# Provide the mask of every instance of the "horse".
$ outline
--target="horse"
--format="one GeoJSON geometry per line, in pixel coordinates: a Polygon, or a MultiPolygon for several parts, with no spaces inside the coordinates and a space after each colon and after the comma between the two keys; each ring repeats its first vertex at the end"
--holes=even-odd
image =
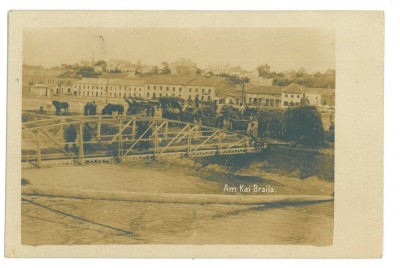
{"type": "Polygon", "coordinates": [[[161,106],[159,105],[161,104],[156,101],[148,101],[141,98],[125,98],[125,101],[129,104],[126,114],[129,115],[141,114],[144,111],[146,111],[147,116],[154,116],[154,107],[157,106],[161,106]]]}
{"type": "Polygon", "coordinates": [[[184,102],[184,99],[179,97],[173,96],[164,96],[159,98],[159,103],[161,104],[162,110],[162,117],[174,120],[180,120],[182,116],[183,111],[183,107],[182,106],[184,102]]]}
{"type": "Polygon", "coordinates": [[[59,115],[60,115],[61,111],[61,109],[64,109],[64,115],[68,115],[68,111],[69,105],[67,102],[62,102],[55,100],[53,100],[52,103],[55,107],[56,109],[56,114],[59,115]]]}
{"type": "Polygon", "coordinates": [[[107,103],[102,110],[102,115],[111,115],[114,113],[112,112],[117,112],[119,116],[120,115],[123,115],[124,110],[124,106],[120,104],[115,104],[107,103]]]}

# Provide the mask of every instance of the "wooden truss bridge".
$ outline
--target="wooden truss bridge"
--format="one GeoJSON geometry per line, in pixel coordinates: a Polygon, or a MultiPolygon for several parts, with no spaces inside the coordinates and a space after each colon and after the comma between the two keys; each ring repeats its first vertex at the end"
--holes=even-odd
{"type": "Polygon", "coordinates": [[[155,118],[131,116],[62,116],[58,117],[26,122],[22,123],[22,167],[46,167],[70,165],[81,165],[101,163],[115,163],[139,160],[224,155],[252,153],[262,151],[264,147],[251,146],[249,137],[242,134],[231,132],[221,129],[190,123],[159,118],[155,118]]]}

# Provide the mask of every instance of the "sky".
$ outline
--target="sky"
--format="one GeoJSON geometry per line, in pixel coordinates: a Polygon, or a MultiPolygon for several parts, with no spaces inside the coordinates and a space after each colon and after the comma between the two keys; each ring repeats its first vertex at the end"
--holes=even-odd
{"type": "Polygon", "coordinates": [[[329,68],[335,68],[335,34],[333,30],[321,28],[181,28],[34,28],[24,30],[23,48],[24,64],[41,65],[47,67],[76,63],[82,60],[99,60],[120,59],[129,60],[134,63],[141,59],[143,64],[158,65],[163,61],[173,62],[181,58],[188,58],[197,64],[199,68],[204,68],[210,65],[228,65],[232,67],[240,65],[244,69],[250,71],[255,70],[258,65],[269,64],[272,71],[298,70],[300,68],[305,68],[307,72],[324,72],[329,68]]]}

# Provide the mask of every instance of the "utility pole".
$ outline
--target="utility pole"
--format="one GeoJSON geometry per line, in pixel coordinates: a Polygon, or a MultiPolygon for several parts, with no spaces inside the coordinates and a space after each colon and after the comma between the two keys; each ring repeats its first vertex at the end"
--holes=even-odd
{"type": "Polygon", "coordinates": [[[106,103],[108,103],[108,89],[109,81],[109,77],[107,77],[106,92],[106,103]]]}
{"type": "Polygon", "coordinates": [[[241,101],[242,105],[245,105],[244,98],[244,82],[245,84],[244,79],[242,79],[242,92],[241,101]]]}

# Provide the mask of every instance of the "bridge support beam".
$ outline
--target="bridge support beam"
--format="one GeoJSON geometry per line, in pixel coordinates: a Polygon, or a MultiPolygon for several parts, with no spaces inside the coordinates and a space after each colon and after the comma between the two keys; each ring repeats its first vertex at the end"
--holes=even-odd
{"type": "Polygon", "coordinates": [[[79,125],[79,137],[80,135],[79,140],[79,162],[81,165],[84,164],[84,151],[83,144],[84,146],[83,135],[83,124],[82,121],[79,125]]]}
{"type": "Polygon", "coordinates": [[[97,139],[100,140],[101,138],[101,129],[102,121],[102,117],[100,117],[98,118],[97,131],[97,139]]]}
{"type": "MultiPolygon", "coordinates": [[[[159,139],[158,141],[158,125],[156,120],[155,123],[155,130],[153,134],[154,136],[154,159],[158,158],[157,157],[159,148],[158,143],[159,139]]],[[[149,140],[148,142],[150,142],[149,140]]]]}
{"type": "MultiPolygon", "coordinates": [[[[122,118],[119,118],[119,122],[118,126],[119,130],[118,137],[118,158],[121,158],[123,155],[123,140],[122,133],[125,128],[123,130],[122,125],[122,118]]],[[[131,124],[130,123],[129,121],[127,125],[131,124]]]]}
{"type": "Polygon", "coordinates": [[[41,165],[41,150],[39,133],[40,133],[38,130],[36,134],[37,142],[37,155],[36,159],[37,157],[36,162],[38,167],[42,166],[41,165]]]}

